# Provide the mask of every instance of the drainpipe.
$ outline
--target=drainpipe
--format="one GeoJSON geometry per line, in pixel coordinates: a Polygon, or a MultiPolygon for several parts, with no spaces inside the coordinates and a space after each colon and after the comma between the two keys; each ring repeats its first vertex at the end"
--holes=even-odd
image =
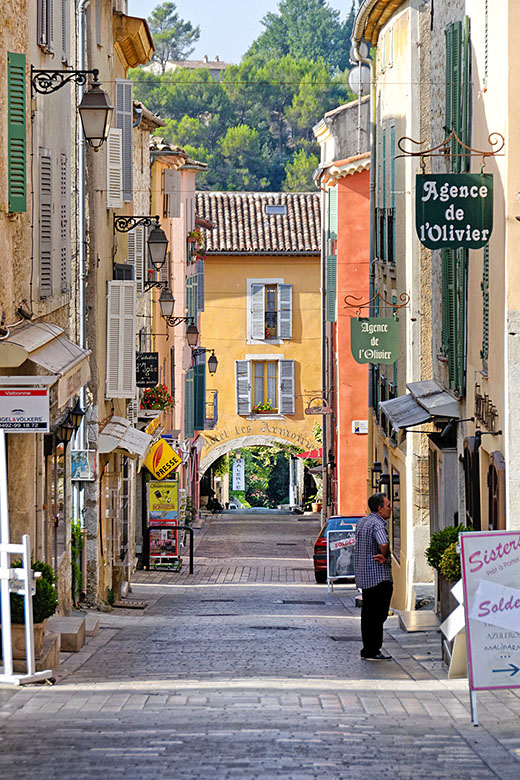
{"type": "MultiPolygon", "coordinates": [[[[86,235],[86,189],[85,176],[86,172],[85,149],[85,143],[80,122],[76,121],[76,140],[78,152],[78,281],[77,279],[79,318],[78,327],[79,345],[82,349],[86,349],[86,254],[87,250],[86,235]]],[[[86,52],[86,8],[91,0],[79,0],[77,11],[78,69],[85,70],[86,52]]],[[[74,491],[74,510],[75,520],[83,519],[85,508],[85,495],[84,488],[77,487],[74,491]]],[[[78,449],[86,449],[86,422],[85,415],[76,434],[75,444],[78,449]]],[[[86,410],[86,389],[84,385],[80,391],[80,404],[82,409],[86,410]]],[[[81,102],[85,88],[83,84],[79,86],[79,97],[81,102]]]]}
{"type": "MultiPolygon", "coordinates": [[[[321,326],[322,358],[322,397],[329,401],[329,369],[330,361],[329,344],[327,336],[326,286],[327,231],[326,217],[327,193],[320,185],[322,196],[321,221],[321,232],[322,236],[321,245],[321,302],[322,322],[321,326]]],[[[327,416],[321,416],[322,424],[322,483],[323,489],[321,518],[323,526],[328,516],[328,455],[327,416]]]]}
{"type": "MultiPolygon", "coordinates": [[[[370,214],[369,255],[370,259],[369,272],[369,300],[375,296],[375,240],[376,234],[375,211],[376,179],[376,166],[375,161],[377,134],[376,121],[376,85],[375,62],[368,58],[362,56],[359,49],[362,38],[362,33],[358,33],[359,24],[355,24],[354,33],[356,37],[352,39],[354,55],[358,62],[368,65],[370,69],[370,149],[371,153],[370,162],[370,182],[369,186],[370,200],[370,214]]],[[[369,404],[373,396],[373,370],[369,369],[369,404]]],[[[358,10],[358,19],[364,9],[358,10]]],[[[373,315],[373,309],[368,314],[373,315]]],[[[362,96],[358,96],[359,102],[362,96]]]]}

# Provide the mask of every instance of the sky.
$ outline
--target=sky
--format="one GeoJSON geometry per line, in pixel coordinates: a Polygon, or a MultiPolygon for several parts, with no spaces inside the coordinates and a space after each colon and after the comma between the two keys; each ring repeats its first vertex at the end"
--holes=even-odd
{"type": "MultiPolygon", "coordinates": [[[[173,0],[182,19],[200,27],[201,33],[199,41],[190,58],[195,59],[202,59],[206,53],[211,60],[218,54],[220,60],[232,63],[238,63],[251,44],[264,29],[260,21],[268,11],[277,12],[279,0],[173,0]]],[[[147,18],[155,7],[162,4],[162,0],[128,0],[128,13],[132,16],[147,18]]],[[[341,19],[344,20],[352,4],[351,0],[329,0],[329,5],[341,12],[341,19]]]]}

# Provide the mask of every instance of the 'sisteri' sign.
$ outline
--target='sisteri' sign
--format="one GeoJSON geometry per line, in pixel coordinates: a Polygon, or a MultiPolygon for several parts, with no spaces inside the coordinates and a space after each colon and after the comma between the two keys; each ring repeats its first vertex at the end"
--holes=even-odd
{"type": "Polygon", "coordinates": [[[419,239],[423,245],[430,249],[453,248],[480,249],[488,243],[493,229],[493,174],[468,174],[432,174],[416,176],[416,229],[419,239]]]}
{"type": "Polygon", "coordinates": [[[398,359],[399,347],[399,321],[392,317],[384,318],[373,318],[351,318],[351,349],[353,357],[358,363],[387,364],[392,364],[398,359]]]}

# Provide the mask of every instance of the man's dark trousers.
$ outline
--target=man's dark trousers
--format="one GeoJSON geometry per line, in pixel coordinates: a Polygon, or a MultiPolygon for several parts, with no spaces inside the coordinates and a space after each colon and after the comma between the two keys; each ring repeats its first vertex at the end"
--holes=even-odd
{"type": "Polygon", "coordinates": [[[380,651],[383,643],[383,626],[388,614],[394,584],[390,581],[384,581],[373,587],[362,589],[361,626],[361,631],[363,643],[362,656],[374,656],[380,651]]]}

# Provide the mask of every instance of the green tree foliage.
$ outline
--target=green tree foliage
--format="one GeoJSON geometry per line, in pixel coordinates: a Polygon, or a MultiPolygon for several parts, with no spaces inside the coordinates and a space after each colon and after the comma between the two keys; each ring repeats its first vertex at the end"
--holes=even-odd
{"type": "MultiPolygon", "coordinates": [[[[127,76],[135,81],[135,97],[167,122],[162,134],[171,142],[180,145],[194,158],[208,164],[208,172],[197,177],[199,189],[265,191],[315,189],[311,176],[312,160],[319,150],[311,130],[324,114],[352,97],[348,88],[346,67],[354,9],[342,25],[337,11],[332,10],[324,0],[281,0],[278,14],[268,14],[263,21],[269,20],[265,30],[240,63],[227,67],[220,81],[213,78],[208,69],[180,69],[157,75],[137,68],[127,76]]],[[[151,18],[159,13],[175,15],[175,4],[165,3],[154,10],[151,18]]],[[[157,47],[157,34],[153,36],[157,47]]]]}
{"type": "Polygon", "coordinates": [[[262,20],[265,30],[252,45],[246,55],[254,57],[261,61],[283,58],[286,54],[296,59],[320,60],[328,64],[331,71],[344,70],[348,65],[348,59],[354,14],[354,4],[345,22],[341,23],[339,11],[331,8],[325,0],[280,0],[278,14],[269,11],[262,20]]]}
{"type": "Polygon", "coordinates": [[[313,175],[319,163],[318,157],[314,153],[307,154],[304,148],[294,154],[293,160],[286,165],[285,170],[286,176],[283,185],[283,190],[290,192],[305,192],[312,191],[314,184],[313,175]]]}
{"type": "Polygon", "coordinates": [[[155,51],[153,59],[160,63],[163,74],[167,63],[170,59],[174,61],[187,59],[194,49],[194,45],[200,37],[200,27],[195,27],[189,22],[182,20],[177,12],[176,5],[170,2],[164,2],[153,10],[148,20],[154,43],[155,51]]]}

